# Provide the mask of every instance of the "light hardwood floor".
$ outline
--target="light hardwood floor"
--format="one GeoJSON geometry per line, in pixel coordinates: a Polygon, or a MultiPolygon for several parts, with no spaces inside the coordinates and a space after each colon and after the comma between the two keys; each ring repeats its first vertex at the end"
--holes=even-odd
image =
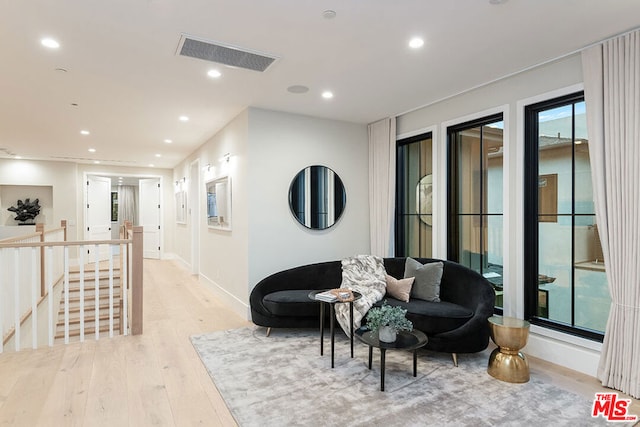
{"type": "MultiPolygon", "coordinates": [[[[144,335],[106,339],[0,355],[0,425],[23,426],[191,426],[234,426],[235,422],[189,341],[190,335],[251,325],[223,305],[208,288],[174,262],[144,260],[144,335]]],[[[596,379],[537,359],[530,358],[532,376],[537,376],[592,399],[596,391],[605,391],[596,379]]],[[[640,403],[634,399],[632,413],[640,415],[640,403]]]]}

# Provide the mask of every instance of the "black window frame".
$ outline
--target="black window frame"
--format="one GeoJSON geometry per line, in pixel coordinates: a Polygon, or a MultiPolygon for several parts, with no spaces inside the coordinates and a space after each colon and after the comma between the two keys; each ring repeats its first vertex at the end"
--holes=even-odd
{"type": "MultiPolygon", "coordinates": [[[[603,342],[604,334],[590,329],[573,326],[575,322],[575,274],[571,274],[571,311],[571,325],[550,320],[538,315],[538,276],[539,256],[538,207],[539,145],[538,140],[539,127],[537,118],[539,112],[568,105],[573,105],[572,124],[572,137],[575,141],[575,104],[585,101],[583,90],[574,93],[531,104],[524,107],[524,126],[525,130],[524,147],[524,237],[523,241],[524,269],[524,298],[525,318],[532,324],[595,341],[603,342]]],[[[571,256],[574,260],[575,244],[573,237],[576,216],[594,216],[589,214],[575,214],[575,144],[573,144],[572,159],[572,210],[571,216],[572,228],[571,256]]]]}
{"type": "MultiPolygon", "coordinates": [[[[472,120],[460,123],[447,127],[447,196],[447,221],[446,225],[447,245],[447,259],[460,263],[459,255],[460,251],[459,243],[460,235],[458,217],[458,193],[454,190],[457,190],[459,186],[458,180],[459,176],[458,153],[458,147],[454,139],[454,134],[459,132],[477,127],[481,127],[498,122],[504,122],[504,112],[498,112],[472,120]]],[[[480,200],[484,201],[484,188],[483,181],[484,177],[481,173],[480,180],[480,200]]],[[[482,228],[484,218],[495,214],[480,212],[480,225],[482,228]]],[[[499,314],[503,314],[503,307],[494,306],[494,313],[499,314]]],[[[481,248],[484,244],[484,234],[481,232],[481,248]]],[[[482,132],[481,130],[481,148],[483,143],[482,132]]],[[[481,261],[480,268],[482,274],[483,266],[481,261]]],[[[504,210],[500,216],[504,217],[504,210]]]]}
{"type": "MultiPolygon", "coordinates": [[[[413,256],[405,252],[407,232],[405,228],[406,224],[402,219],[410,214],[402,213],[400,208],[406,204],[406,195],[404,191],[404,178],[406,175],[406,170],[407,166],[399,154],[402,147],[428,139],[431,139],[433,147],[433,132],[429,131],[424,133],[396,141],[396,185],[395,210],[394,214],[395,218],[394,231],[395,235],[394,248],[395,257],[413,256]]],[[[416,216],[419,214],[416,212],[416,216]]]]}

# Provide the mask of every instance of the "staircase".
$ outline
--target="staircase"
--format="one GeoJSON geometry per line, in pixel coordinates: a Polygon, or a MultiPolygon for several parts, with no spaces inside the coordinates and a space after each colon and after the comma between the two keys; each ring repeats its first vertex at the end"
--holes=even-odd
{"type": "MultiPolygon", "coordinates": [[[[69,272],[69,341],[79,341],[81,333],[80,274],[79,270],[69,272]]],[[[93,269],[84,273],[84,339],[95,338],[96,303],[95,292],[95,273],[93,269]]],[[[109,333],[109,269],[100,269],[99,274],[98,313],[99,337],[106,337],[109,333]]],[[[121,334],[121,291],[120,268],[114,268],[113,273],[113,335],[121,334]]],[[[65,335],[65,291],[63,290],[61,295],[55,333],[55,342],[63,342],[65,335]]]]}

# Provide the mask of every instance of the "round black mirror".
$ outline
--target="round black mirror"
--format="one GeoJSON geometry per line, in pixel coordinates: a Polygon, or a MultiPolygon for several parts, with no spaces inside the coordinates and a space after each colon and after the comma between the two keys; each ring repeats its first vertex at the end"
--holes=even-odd
{"type": "Polygon", "coordinates": [[[327,229],[336,223],[344,211],[346,200],[346,193],[342,182],[338,175],[330,168],[324,166],[314,165],[301,170],[292,181],[289,191],[289,201],[291,212],[299,223],[310,229],[319,230],[327,229]]]}

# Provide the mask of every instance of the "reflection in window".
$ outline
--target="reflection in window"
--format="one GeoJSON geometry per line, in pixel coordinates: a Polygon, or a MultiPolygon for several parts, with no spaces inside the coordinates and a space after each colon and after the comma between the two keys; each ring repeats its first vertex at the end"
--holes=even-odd
{"type": "Polygon", "coordinates": [[[501,310],[503,303],[503,128],[502,113],[489,117],[448,128],[449,169],[450,191],[449,197],[448,258],[469,267],[483,275],[493,285],[496,292],[495,306],[501,310]]]}
{"type": "Polygon", "coordinates": [[[397,162],[396,173],[397,177],[396,202],[396,245],[395,252],[397,256],[426,257],[428,258],[432,256],[432,162],[432,137],[430,133],[397,141],[397,162]]]}
{"type": "Polygon", "coordinates": [[[527,316],[535,322],[595,339],[601,339],[607,321],[610,302],[605,271],[602,261],[594,209],[584,97],[579,93],[526,107],[525,170],[525,276],[527,316]],[[544,181],[546,185],[544,190],[539,183],[544,181]]]}

